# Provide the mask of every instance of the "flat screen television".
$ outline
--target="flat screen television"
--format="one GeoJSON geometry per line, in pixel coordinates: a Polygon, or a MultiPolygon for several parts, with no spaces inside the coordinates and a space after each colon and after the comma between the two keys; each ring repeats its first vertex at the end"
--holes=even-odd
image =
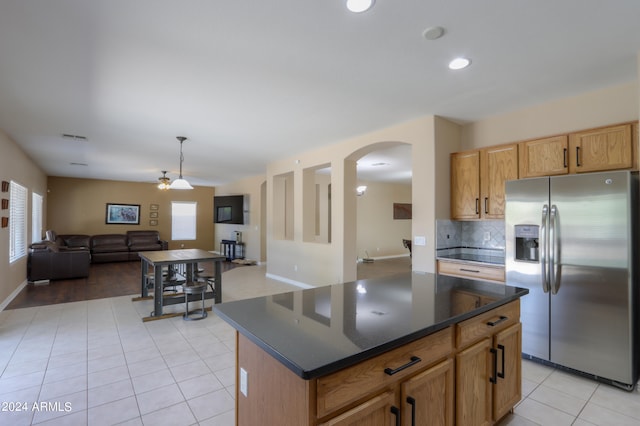
{"type": "Polygon", "coordinates": [[[232,195],[228,196],[214,196],[214,223],[233,224],[244,224],[244,202],[245,198],[244,195],[232,195]]]}

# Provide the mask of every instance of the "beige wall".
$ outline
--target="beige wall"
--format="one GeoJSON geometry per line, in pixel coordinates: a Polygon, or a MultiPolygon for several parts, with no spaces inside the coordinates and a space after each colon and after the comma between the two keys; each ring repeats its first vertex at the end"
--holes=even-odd
{"type": "MultiPolygon", "coordinates": [[[[269,164],[267,168],[267,179],[268,193],[273,195],[274,177],[292,172],[294,179],[294,207],[293,212],[294,234],[292,239],[274,238],[272,220],[267,221],[268,275],[292,281],[315,285],[324,285],[356,279],[356,266],[357,250],[356,243],[357,209],[355,189],[357,185],[355,162],[366,153],[400,143],[406,143],[412,145],[412,197],[413,215],[411,237],[422,236],[426,238],[426,246],[414,246],[412,266],[416,271],[434,272],[435,245],[436,187],[449,179],[448,161],[444,164],[436,164],[436,154],[440,157],[458,148],[459,140],[450,140],[456,132],[450,129],[458,126],[443,119],[429,116],[355,137],[351,139],[269,164]],[[302,236],[303,169],[330,163],[332,188],[332,240],[330,244],[304,242],[302,236]]],[[[267,200],[267,213],[271,215],[275,208],[273,199],[270,195],[267,200]]],[[[443,202],[449,204],[448,197],[443,202]]]]}
{"type": "Polygon", "coordinates": [[[118,181],[53,177],[48,178],[48,204],[47,209],[48,227],[60,234],[94,234],[124,233],[129,230],[139,230],[156,229],[160,232],[161,238],[169,241],[169,249],[179,249],[183,243],[185,248],[198,248],[208,250],[214,250],[213,197],[215,188],[207,187],[196,187],[192,190],[181,191],[177,190],[161,191],[154,184],[118,181]],[[184,241],[171,241],[171,201],[197,201],[196,240],[184,241]],[[141,205],[140,216],[140,225],[118,225],[105,223],[106,203],[129,204],[137,204],[141,205]],[[158,226],[150,226],[150,204],[158,204],[158,226]]]}
{"type": "MultiPolygon", "coordinates": [[[[29,212],[27,216],[28,224],[27,230],[28,242],[31,242],[31,197],[33,192],[39,193],[44,199],[44,209],[47,205],[46,182],[46,174],[0,129],[0,180],[7,181],[13,180],[27,188],[29,192],[28,197],[29,212]]],[[[13,263],[9,263],[9,257],[10,235],[9,228],[0,228],[0,311],[9,301],[10,296],[14,295],[26,284],[27,274],[27,256],[22,258],[13,263]]],[[[0,216],[9,218],[9,210],[0,210],[0,216]]],[[[9,192],[0,194],[2,198],[9,198],[9,192]]]]}
{"type": "Polygon", "coordinates": [[[216,195],[220,196],[227,195],[243,195],[248,196],[249,212],[249,223],[242,225],[220,224],[215,224],[215,250],[219,251],[221,239],[234,239],[233,231],[238,231],[242,232],[242,239],[245,245],[245,257],[248,259],[264,262],[266,258],[266,254],[262,252],[261,245],[261,217],[264,213],[262,210],[262,185],[265,181],[265,176],[256,176],[247,178],[229,184],[216,187],[216,195]]]}
{"type": "Polygon", "coordinates": [[[639,106],[638,85],[636,81],[555,101],[495,116],[463,126],[462,149],[476,148],[548,136],[639,119],[639,106]]]}
{"type": "Polygon", "coordinates": [[[411,184],[396,184],[376,182],[358,181],[358,185],[367,185],[366,193],[357,198],[357,254],[359,258],[369,257],[374,258],[399,256],[410,254],[402,245],[402,239],[411,239],[412,220],[393,220],[393,203],[412,203],[411,184]]]}

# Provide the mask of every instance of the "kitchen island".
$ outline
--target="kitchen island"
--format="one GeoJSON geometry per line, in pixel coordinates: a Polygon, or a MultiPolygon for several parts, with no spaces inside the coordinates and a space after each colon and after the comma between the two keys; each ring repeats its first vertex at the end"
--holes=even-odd
{"type": "Polygon", "coordinates": [[[521,398],[521,338],[519,298],[528,293],[526,289],[453,277],[414,272],[378,279],[365,280],[214,305],[214,311],[237,330],[236,349],[236,419],[238,425],[272,424],[287,425],[426,424],[492,424],[508,413],[521,398]]]}

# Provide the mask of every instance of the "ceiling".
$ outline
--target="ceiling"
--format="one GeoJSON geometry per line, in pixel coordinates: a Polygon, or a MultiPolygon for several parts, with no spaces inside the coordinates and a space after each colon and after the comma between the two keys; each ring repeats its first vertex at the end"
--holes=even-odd
{"type": "MultiPolygon", "coordinates": [[[[640,50],[640,3],[636,0],[491,0],[378,0],[371,10],[357,15],[346,10],[344,0],[185,0],[1,0],[0,5],[0,126],[51,176],[154,182],[164,169],[175,179],[179,168],[179,144],[175,136],[184,135],[184,175],[192,184],[214,186],[265,173],[268,162],[433,113],[464,123],[535,104],[637,80],[637,55],[640,50]],[[450,71],[447,63],[459,54],[473,61],[466,70],[450,71]],[[432,26],[442,26],[446,33],[438,40],[425,40],[422,32],[432,26]],[[87,137],[84,141],[63,134],[87,137]]],[[[409,152],[406,148],[369,162],[394,162],[409,152]]],[[[377,166],[376,176],[387,166],[377,166]]]]}

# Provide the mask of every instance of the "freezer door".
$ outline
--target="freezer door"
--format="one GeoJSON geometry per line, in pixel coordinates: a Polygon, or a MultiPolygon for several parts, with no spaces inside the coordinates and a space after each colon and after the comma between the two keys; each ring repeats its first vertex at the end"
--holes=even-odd
{"type": "Polygon", "coordinates": [[[630,268],[630,204],[629,175],[626,171],[557,177],[551,178],[551,208],[555,215],[549,223],[555,238],[550,243],[550,256],[553,263],[551,290],[551,325],[550,360],[555,363],[605,378],[628,384],[632,378],[631,324],[632,324],[630,268]]]}
{"type": "Polygon", "coordinates": [[[546,246],[544,242],[544,235],[548,229],[543,218],[543,212],[549,201],[549,178],[537,178],[506,182],[505,239],[506,252],[505,263],[507,284],[522,287],[529,289],[529,294],[521,298],[522,346],[523,353],[547,360],[549,359],[549,294],[545,288],[544,277],[542,273],[546,254],[546,246]],[[518,260],[516,253],[516,226],[530,225],[539,229],[539,256],[537,260],[518,260]]]}

